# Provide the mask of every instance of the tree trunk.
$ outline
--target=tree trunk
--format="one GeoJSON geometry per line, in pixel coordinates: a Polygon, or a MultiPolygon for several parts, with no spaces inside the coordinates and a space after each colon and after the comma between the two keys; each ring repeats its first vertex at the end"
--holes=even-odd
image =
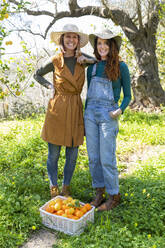
{"type": "Polygon", "coordinates": [[[157,65],[157,59],[155,55],[150,53],[142,48],[136,48],[135,52],[138,63],[139,71],[133,76],[132,83],[132,87],[134,96],[134,100],[133,104],[140,106],[141,105],[144,107],[149,107],[154,106],[156,107],[162,105],[160,104],[165,105],[165,93],[162,88],[160,82],[157,65]]]}
{"type": "Polygon", "coordinates": [[[137,72],[133,77],[132,82],[132,86],[134,97],[134,102],[131,104],[134,106],[141,106],[141,104],[144,108],[149,107],[157,107],[161,105],[165,105],[165,93],[161,86],[160,81],[158,69],[158,64],[156,54],[155,55],[156,42],[155,38],[151,37],[148,34],[147,38],[144,34],[141,37],[139,34],[139,38],[135,43],[137,44],[134,44],[135,54],[139,70],[137,72]]]}

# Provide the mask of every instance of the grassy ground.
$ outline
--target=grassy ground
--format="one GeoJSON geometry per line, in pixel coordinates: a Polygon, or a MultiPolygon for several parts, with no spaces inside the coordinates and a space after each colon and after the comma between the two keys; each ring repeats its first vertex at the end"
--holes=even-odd
{"type": "MultiPolygon", "coordinates": [[[[165,242],[165,149],[165,113],[159,114],[154,114],[134,113],[127,111],[120,119],[120,131],[118,137],[117,156],[120,175],[120,190],[122,197],[122,202],[117,208],[110,212],[102,213],[95,213],[95,223],[87,226],[83,234],[76,237],[71,237],[62,233],[56,232],[57,237],[57,241],[54,247],[79,248],[91,247],[98,248],[165,248],[165,242]],[[131,164],[131,156],[138,153],[146,155],[138,158],[137,156],[131,164]],[[130,170],[133,165],[135,170],[130,170]],[[151,151],[147,157],[147,153],[151,151]]],[[[43,122],[44,116],[33,116],[33,118],[22,120],[0,122],[0,232],[0,248],[15,248],[20,246],[29,236],[33,232],[42,227],[38,209],[49,199],[49,185],[46,168],[47,150],[47,144],[40,139],[40,132],[43,122]]],[[[79,156],[76,169],[72,181],[72,187],[73,197],[89,203],[93,195],[93,190],[91,186],[91,179],[88,167],[88,160],[85,143],[80,147],[79,156]]],[[[62,184],[65,153],[63,148],[59,164],[59,185],[62,184]]]]}

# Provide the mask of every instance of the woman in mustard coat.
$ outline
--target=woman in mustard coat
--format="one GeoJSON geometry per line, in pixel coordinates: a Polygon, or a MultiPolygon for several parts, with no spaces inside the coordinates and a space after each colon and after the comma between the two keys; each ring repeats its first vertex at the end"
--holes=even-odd
{"type": "Polygon", "coordinates": [[[85,67],[80,64],[85,58],[83,55],[79,57],[79,64],[76,55],[80,53],[80,48],[84,46],[88,43],[88,35],[80,32],[79,31],[76,25],[68,24],[63,27],[63,31],[51,33],[51,40],[61,47],[61,53],[55,56],[35,73],[34,78],[41,84],[47,88],[54,88],[55,92],[54,97],[50,99],[41,136],[44,141],[48,142],[48,150],[47,169],[50,182],[50,187],[51,197],[56,197],[59,193],[59,188],[57,184],[58,162],[60,154],[61,146],[66,146],[66,160],[64,168],[64,177],[61,195],[70,195],[70,182],[75,168],[79,145],[83,145],[84,133],[83,110],[82,100],[80,96],[84,84],[85,76],[85,67]],[[49,72],[53,72],[53,84],[47,81],[43,76],[49,72]]]}

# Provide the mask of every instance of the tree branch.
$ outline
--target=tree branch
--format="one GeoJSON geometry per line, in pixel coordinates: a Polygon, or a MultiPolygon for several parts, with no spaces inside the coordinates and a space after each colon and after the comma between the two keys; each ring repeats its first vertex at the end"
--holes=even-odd
{"type": "MultiPolygon", "coordinates": [[[[56,13],[50,13],[52,12],[41,10],[43,11],[35,10],[31,10],[27,8],[25,8],[23,7],[24,12],[28,14],[28,15],[37,16],[44,15],[48,16],[53,17],[53,19],[49,24],[46,29],[44,35],[43,34],[33,33],[33,32],[29,30],[27,30],[31,33],[35,35],[39,35],[45,39],[46,39],[47,34],[50,29],[55,23],[58,20],[64,17],[71,17],[71,13],[67,11],[63,11],[55,14],[56,13]]],[[[21,4],[18,1],[14,0],[9,0],[9,2],[10,2],[16,5],[17,6],[21,4]]],[[[20,31],[24,31],[26,30],[22,30],[20,31]]],[[[73,0],[71,2],[73,1],[74,2],[73,0]]]]}
{"type": "Polygon", "coordinates": [[[106,0],[101,0],[102,3],[106,10],[109,11],[109,15],[111,20],[117,25],[121,25],[120,26],[130,41],[131,42],[133,42],[136,38],[137,40],[138,29],[136,25],[134,24],[132,20],[127,13],[122,10],[118,8],[112,8],[109,6],[108,5],[106,0]]]}
{"type": "Polygon", "coordinates": [[[47,35],[47,34],[50,29],[55,23],[56,21],[65,17],[71,17],[71,16],[70,12],[66,11],[64,12],[59,12],[55,15],[54,19],[50,22],[45,31],[44,38],[45,39],[47,35]]]}
{"type": "Polygon", "coordinates": [[[136,0],[137,10],[139,25],[139,26],[142,31],[143,27],[142,18],[141,6],[141,2],[138,0],[136,0]]]}
{"type": "MultiPolygon", "coordinates": [[[[138,32],[138,28],[136,26],[132,21],[128,14],[127,14],[122,10],[118,9],[114,9],[114,8],[110,9],[107,5],[105,0],[101,0],[104,6],[103,7],[93,6],[79,7],[78,3],[77,5],[77,0],[69,0],[68,4],[69,4],[70,11],[65,11],[59,12],[56,14],[46,11],[35,11],[24,8],[24,11],[29,15],[37,16],[40,15],[47,15],[53,17],[52,21],[48,26],[45,31],[44,38],[46,38],[48,32],[55,22],[60,19],[66,17],[78,17],[88,15],[92,15],[97,16],[103,18],[110,18],[115,24],[120,25],[122,29],[131,42],[132,42],[136,39],[137,39],[138,32]]],[[[9,0],[9,2],[11,2],[18,6],[18,1],[14,0],[9,0]]]]}
{"type": "MultiPolygon", "coordinates": [[[[29,15],[37,16],[41,15],[45,15],[49,16],[54,17],[54,13],[52,13],[48,11],[42,10],[43,11],[37,10],[38,11],[27,9],[29,8],[24,7],[20,8],[22,9],[29,15]]],[[[18,1],[14,0],[8,0],[9,2],[15,4],[17,6],[21,5],[20,4],[18,1]]]]}
{"type": "Polygon", "coordinates": [[[157,32],[157,28],[160,20],[159,18],[159,14],[158,14],[161,9],[160,5],[157,1],[153,0],[155,1],[151,1],[150,5],[150,9],[149,18],[147,24],[149,31],[150,32],[152,33],[150,34],[155,34],[157,32]]]}
{"type": "Polygon", "coordinates": [[[14,29],[16,30],[12,29],[12,30],[8,32],[12,33],[10,32],[27,32],[32,34],[36,36],[36,35],[40,36],[45,39],[45,36],[40,33],[31,32],[33,31],[29,29],[18,28],[20,29],[14,29]]]}
{"type": "Polygon", "coordinates": [[[77,3],[77,0],[69,0],[68,2],[69,8],[72,12],[76,9],[80,8],[77,3]]]}
{"type": "Polygon", "coordinates": [[[15,97],[17,97],[12,91],[8,85],[6,83],[5,87],[6,86],[11,94],[15,97]]]}

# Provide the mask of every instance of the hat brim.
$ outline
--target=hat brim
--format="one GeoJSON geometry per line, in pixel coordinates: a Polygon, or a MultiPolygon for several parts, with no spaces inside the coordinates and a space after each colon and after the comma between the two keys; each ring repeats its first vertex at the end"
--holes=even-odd
{"type": "Polygon", "coordinates": [[[85,46],[88,42],[89,40],[89,36],[86,34],[80,32],[68,31],[62,31],[60,32],[51,32],[50,37],[51,37],[51,41],[55,43],[56,45],[60,45],[60,39],[61,35],[65,34],[66,33],[77,33],[75,34],[79,35],[80,39],[80,46],[81,48],[85,46]]]}
{"type": "Polygon", "coordinates": [[[95,33],[97,34],[90,34],[89,37],[89,41],[92,47],[94,48],[94,44],[95,40],[97,37],[103,39],[113,39],[111,38],[115,39],[116,42],[118,47],[118,49],[119,51],[122,43],[122,39],[121,36],[117,35],[105,34],[95,33]]]}

